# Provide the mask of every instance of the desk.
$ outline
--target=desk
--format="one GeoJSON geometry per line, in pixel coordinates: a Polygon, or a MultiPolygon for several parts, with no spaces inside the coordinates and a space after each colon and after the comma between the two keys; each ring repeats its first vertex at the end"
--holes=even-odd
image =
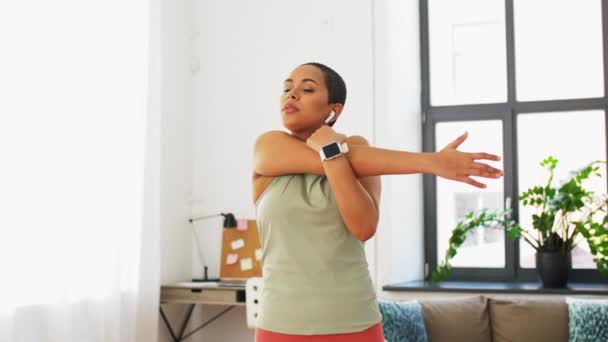
{"type": "Polygon", "coordinates": [[[182,282],[174,284],[161,286],[160,305],[159,309],[162,318],[174,342],[181,342],[237,306],[246,306],[245,284],[223,283],[204,283],[182,282]],[[206,304],[225,305],[229,307],[203,323],[189,332],[185,334],[185,330],[190,320],[193,310],[197,304],[206,304]],[[177,336],[166,317],[162,307],[163,304],[187,304],[188,306],[186,314],[180,328],[177,336]]]}

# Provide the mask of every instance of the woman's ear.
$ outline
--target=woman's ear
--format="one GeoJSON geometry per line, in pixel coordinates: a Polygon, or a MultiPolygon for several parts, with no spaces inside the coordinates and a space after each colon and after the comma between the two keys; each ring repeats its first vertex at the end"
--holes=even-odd
{"type": "Polygon", "coordinates": [[[335,114],[335,115],[331,121],[334,122],[339,118],[344,107],[344,105],[342,104],[336,103],[338,104],[333,104],[333,108],[332,109],[335,114]]]}

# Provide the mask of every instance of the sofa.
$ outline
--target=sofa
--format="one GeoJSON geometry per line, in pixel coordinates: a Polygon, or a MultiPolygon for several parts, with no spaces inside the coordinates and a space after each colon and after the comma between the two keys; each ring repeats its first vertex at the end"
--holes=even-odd
{"type": "Polygon", "coordinates": [[[608,300],[604,299],[597,300],[559,297],[555,298],[543,298],[499,297],[480,295],[473,295],[462,298],[424,299],[408,301],[381,300],[380,304],[386,341],[391,342],[516,342],[527,342],[608,341],[608,300]]]}

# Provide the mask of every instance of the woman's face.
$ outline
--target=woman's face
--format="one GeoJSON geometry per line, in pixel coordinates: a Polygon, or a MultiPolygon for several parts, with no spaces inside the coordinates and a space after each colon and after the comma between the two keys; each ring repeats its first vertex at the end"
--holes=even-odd
{"type": "Polygon", "coordinates": [[[280,106],[283,125],[292,132],[300,132],[319,128],[328,117],[332,109],[332,105],[328,104],[328,92],[322,71],[316,67],[311,65],[302,65],[293,70],[283,84],[283,92],[280,98],[280,106]]]}

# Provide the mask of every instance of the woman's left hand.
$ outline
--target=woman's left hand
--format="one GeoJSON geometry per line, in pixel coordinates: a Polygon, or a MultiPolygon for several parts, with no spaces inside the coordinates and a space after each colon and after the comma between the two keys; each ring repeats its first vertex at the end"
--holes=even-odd
{"type": "Polygon", "coordinates": [[[323,125],[312,134],[306,141],[307,146],[316,152],[319,152],[322,147],[333,142],[343,143],[346,139],[346,135],[335,132],[330,126],[323,125]]]}
{"type": "Polygon", "coordinates": [[[435,175],[448,179],[463,182],[479,188],[486,188],[486,185],[471,178],[470,176],[474,176],[495,179],[504,176],[502,171],[487,164],[476,161],[481,160],[500,161],[499,156],[483,152],[477,153],[469,153],[456,150],[466,139],[469,133],[465,133],[438,152],[433,153],[435,156],[432,171],[435,175]]]}

